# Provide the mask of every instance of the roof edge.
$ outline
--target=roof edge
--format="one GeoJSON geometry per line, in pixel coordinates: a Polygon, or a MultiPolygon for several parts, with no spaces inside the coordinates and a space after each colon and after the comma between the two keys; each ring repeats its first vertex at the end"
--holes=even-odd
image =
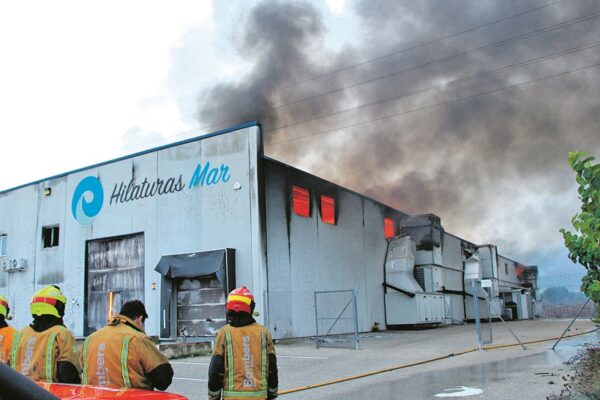
{"type": "Polygon", "coordinates": [[[228,133],[238,130],[255,126],[261,127],[259,121],[252,121],[214,132],[190,138],[175,142],[141,151],[134,153],[98,163],[87,166],[34,181],[3,190],[0,190],[0,194],[2,194],[22,188],[40,183],[65,176],[75,173],[120,161],[136,157],[157,151],[172,147],[228,133]]]}

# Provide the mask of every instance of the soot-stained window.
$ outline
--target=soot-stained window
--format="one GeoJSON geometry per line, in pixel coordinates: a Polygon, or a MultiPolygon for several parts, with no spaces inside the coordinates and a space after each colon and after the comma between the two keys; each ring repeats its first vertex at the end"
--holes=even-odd
{"type": "Polygon", "coordinates": [[[396,234],[393,220],[388,218],[384,218],[384,235],[386,239],[389,238],[396,236],[396,234]]]}
{"type": "Polygon", "coordinates": [[[293,202],[293,210],[294,214],[305,217],[310,217],[310,195],[309,190],[298,186],[292,186],[293,202]]]}
{"type": "Polygon", "coordinates": [[[336,225],[335,212],[335,200],[330,197],[322,195],[321,198],[321,217],[323,222],[329,224],[336,225]]]}
{"type": "Polygon", "coordinates": [[[42,234],[43,248],[48,248],[55,247],[59,246],[59,226],[49,226],[42,228],[42,234]]]}

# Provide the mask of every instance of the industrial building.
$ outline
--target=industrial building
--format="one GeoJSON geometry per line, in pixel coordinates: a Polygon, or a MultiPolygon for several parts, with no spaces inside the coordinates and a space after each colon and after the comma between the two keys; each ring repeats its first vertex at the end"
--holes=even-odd
{"type": "Polygon", "coordinates": [[[255,293],[259,321],[269,327],[275,338],[315,336],[320,315],[334,315],[348,303],[338,297],[354,290],[356,319],[341,318],[334,331],[338,333],[406,326],[460,323],[473,318],[473,297],[466,272],[490,283],[488,289],[479,289],[480,317],[532,318],[535,313],[537,267],[522,265],[499,254],[495,245],[477,245],[445,231],[440,218],[432,214],[413,216],[263,155],[260,124],[248,123],[234,128],[148,150],[59,175],[0,192],[0,292],[10,299],[16,327],[30,323],[29,303],[32,293],[42,285],[58,284],[69,296],[64,323],[78,336],[85,336],[104,325],[109,315],[130,299],[143,299],[148,310],[147,333],[168,341],[190,336],[211,336],[224,322],[226,293],[235,286],[246,285],[255,293]],[[315,292],[324,293],[326,300],[317,306],[315,292]]]}

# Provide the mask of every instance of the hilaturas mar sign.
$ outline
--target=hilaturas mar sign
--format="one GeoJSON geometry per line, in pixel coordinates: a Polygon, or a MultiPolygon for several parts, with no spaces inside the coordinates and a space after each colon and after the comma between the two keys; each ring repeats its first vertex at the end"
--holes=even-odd
{"type": "MultiPolygon", "coordinates": [[[[157,178],[150,181],[146,176],[141,183],[135,183],[133,178],[128,182],[122,181],[114,184],[112,193],[109,201],[109,205],[129,202],[151,197],[180,192],[185,189],[183,173],[176,177],[171,177],[167,179],[157,178]]],[[[102,209],[104,202],[104,188],[99,178],[92,176],[87,176],[80,181],[73,193],[71,208],[73,216],[81,225],[90,225],[102,209]]],[[[225,183],[230,180],[229,168],[228,164],[222,164],[218,167],[212,167],[209,160],[204,165],[198,163],[188,185],[188,189],[225,183]]]]}

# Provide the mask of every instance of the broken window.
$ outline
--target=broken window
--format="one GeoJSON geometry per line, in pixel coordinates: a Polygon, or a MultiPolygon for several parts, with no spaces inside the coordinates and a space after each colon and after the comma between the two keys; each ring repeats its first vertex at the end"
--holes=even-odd
{"type": "Polygon", "coordinates": [[[1,235],[0,236],[0,256],[6,256],[7,254],[7,235],[5,234],[1,235]]]}
{"type": "Polygon", "coordinates": [[[321,217],[323,222],[329,224],[336,225],[335,214],[335,200],[330,197],[322,195],[321,198],[321,217]]]}
{"type": "Polygon", "coordinates": [[[47,227],[42,227],[42,236],[43,248],[47,248],[56,247],[59,245],[59,226],[51,226],[47,227]]]}
{"type": "Polygon", "coordinates": [[[394,224],[393,220],[388,218],[384,218],[384,235],[386,239],[389,238],[396,236],[394,224]]]}
{"type": "Polygon", "coordinates": [[[292,186],[293,198],[293,210],[294,214],[305,217],[310,217],[310,201],[309,190],[303,188],[298,186],[292,186]]]}

